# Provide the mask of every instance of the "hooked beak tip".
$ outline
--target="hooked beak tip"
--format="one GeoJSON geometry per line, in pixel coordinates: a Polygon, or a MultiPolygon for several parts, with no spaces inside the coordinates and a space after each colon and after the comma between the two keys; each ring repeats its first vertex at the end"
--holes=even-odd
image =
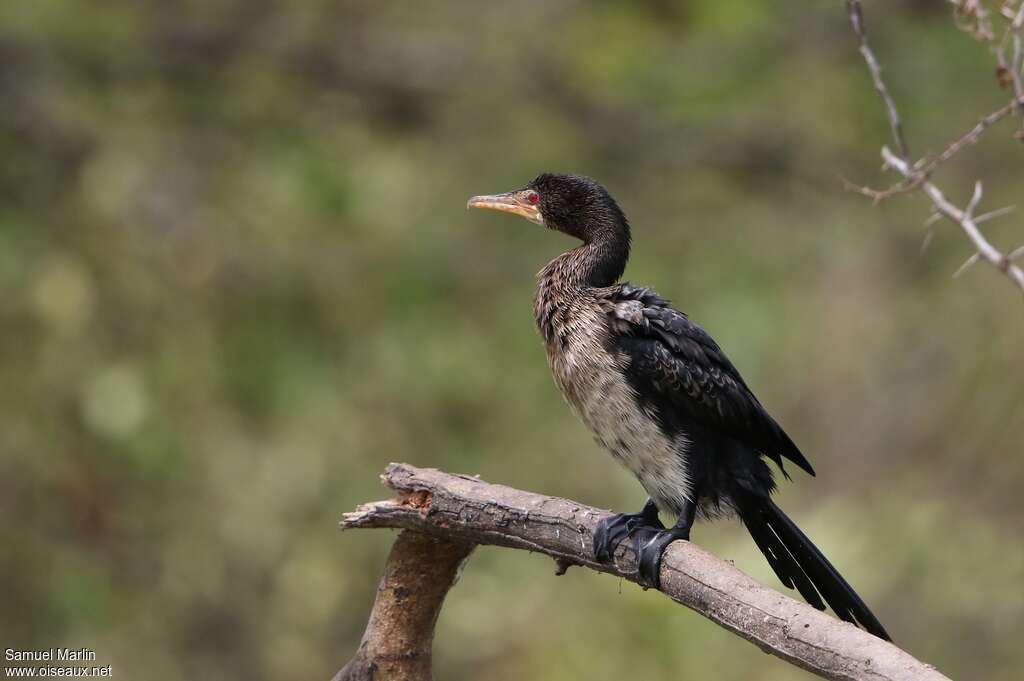
{"type": "Polygon", "coordinates": [[[467,202],[467,208],[477,208],[494,210],[518,215],[538,224],[543,224],[543,219],[537,206],[524,201],[520,195],[521,192],[509,192],[504,194],[473,196],[467,202]]]}

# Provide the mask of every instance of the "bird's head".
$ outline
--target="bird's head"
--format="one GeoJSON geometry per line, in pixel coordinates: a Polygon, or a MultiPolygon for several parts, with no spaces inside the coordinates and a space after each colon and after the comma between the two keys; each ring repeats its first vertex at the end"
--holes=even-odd
{"type": "Polygon", "coordinates": [[[475,196],[468,200],[467,208],[483,208],[508,212],[524,217],[533,222],[575,237],[587,243],[603,240],[625,241],[628,249],[629,233],[628,222],[619,206],[604,187],[589,177],[564,174],[543,173],[529,182],[525,187],[500,194],[475,196]]]}

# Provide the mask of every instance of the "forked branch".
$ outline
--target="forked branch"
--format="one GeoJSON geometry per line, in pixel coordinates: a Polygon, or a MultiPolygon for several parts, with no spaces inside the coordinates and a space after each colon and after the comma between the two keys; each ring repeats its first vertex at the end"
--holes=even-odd
{"type": "MultiPolygon", "coordinates": [[[[527,550],[554,558],[558,575],[574,564],[636,582],[636,560],[630,547],[620,547],[614,566],[596,562],[592,552],[593,533],[598,522],[609,513],[568,500],[486,483],[476,478],[392,463],[383,476],[384,483],[398,493],[397,499],[366,504],[343,517],[341,528],[401,528],[400,543],[412,531],[438,538],[455,547],[484,544],[527,550]]],[[[661,570],[662,593],[768,652],[824,678],[851,681],[948,681],[944,675],[895,646],[756,582],[730,564],[689,542],[676,542],[666,551],[661,570]]],[[[407,593],[408,613],[390,600],[387,617],[376,605],[363,642],[380,638],[380,629],[388,625],[388,616],[428,623],[431,632],[439,603],[436,598],[418,599],[407,593]]],[[[431,572],[415,561],[396,569],[395,548],[377,598],[396,582],[409,583],[403,572],[411,570],[420,575],[431,572]]],[[[448,560],[436,574],[442,588],[419,586],[443,597],[453,578],[454,561],[448,560]]],[[[371,668],[375,662],[363,646],[348,670],[371,668]]],[[[421,664],[416,675],[385,677],[421,681],[431,678],[421,664]]],[[[392,657],[402,652],[392,645],[387,654],[392,657]]],[[[429,636],[411,636],[416,642],[429,641],[429,636]]],[[[335,678],[381,678],[385,676],[339,677],[335,678]]]]}
{"type": "MultiPolygon", "coordinates": [[[[894,100],[882,77],[881,68],[870,45],[859,0],[845,0],[851,26],[858,39],[860,52],[867,66],[876,91],[884,105],[891,129],[895,150],[883,146],[882,153],[886,168],[896,170],[901,176],[900,182],[886,189],[879,190],[846,182],[848,188],[868,196],[877,202],[900,193],[919,190],[931,199],[936,212],[957,224],[971,242],[975,252],[953,276],[958,275],[978,261],[986,261],[1008,277],[1017,287],[1024,291],[1024,271],[1015,262],[1021,249],[1005,254],[992,245],[978,227],[981,222],[1009,212],[1007,208],[998,209],[983,216],[974,216],[982,195],[982,183],[977,181],[970,205],[962,209],[953,204],[930,179],[932,173],[967,146],[976,143],[986,129],[1014,113],[1024,112],[1024,85],[1022,81],[1024,60],[1024,2],[1016,9],[1010,10],[1012,3],[1005,3],[1002,12],[1010,22],[996,51],[1000,74],[1012,88],[1013,98],[1003,107],[981,118],[975,126],[947,145],[941,153],[932,158],[911,159],[905,139],[901,120],[894,100]]],[[[958,24],[982,40],[992,40],[994,36],[988,14],[983,5],[973,0],[963,0],[955,4],[958,24]]]]}

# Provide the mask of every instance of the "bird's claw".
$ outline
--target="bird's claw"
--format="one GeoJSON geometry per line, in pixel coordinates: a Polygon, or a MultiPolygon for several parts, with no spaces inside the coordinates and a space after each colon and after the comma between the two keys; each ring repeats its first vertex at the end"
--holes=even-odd
{"type": "Polygon", "coordinates": [[[657,530],[645,528],[634,533],[634,549],[637,559],[638,582],[645,588],[651,588],[660,589],[660,569],[664,552],[671,543],[678,539],[689,540],[689,529],[676,526],[671,528],[657,530]]]}
{"type": "Polygon", "coordinates": [[[594,534],[593,547],[596,560],[602,563],[613,563],[615,550],[622,541],[643,530],[654,532],[660,531],[665,529],[657,514],[657,510],[652,506],[645,506],[644,510],[638,513],[629,513],[615,514],[602,519],[598,524],[594,534]]]}

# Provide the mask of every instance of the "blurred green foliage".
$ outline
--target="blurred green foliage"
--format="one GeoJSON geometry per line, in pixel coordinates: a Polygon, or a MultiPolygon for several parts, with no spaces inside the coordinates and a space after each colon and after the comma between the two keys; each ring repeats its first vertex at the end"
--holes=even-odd
{"type": "MultiPolygon", "coordinates": [[[[123,679],[327,679],[356,648],[391,537],[386,531],[338,535],[334,522],[355,504],[384,496],[376,475],[392,460],[434,466],[621,510],[639,507],[643,491],[590,441],[552,386],[531,317],[532,274],[571,242],[511,217],[464,212],[466,196],[517,187],[543,169],[586,173],[606,183],[632,218],[636,244],[628,278],[653,285],[713,333],[820,472],[782,486],[781,503],[838,564],[901,644],[955,678],[1018,680],[1024,654],[1015,636],[1024,617],[1022,308],[1019,292],[983,265],[954,282],[949,275],[971,251],[955,227],[941,223],[923,255],[925,200],[903,196],[878,207],[842,190],[840,176],[884,185],[877,158],[887,127],[838,2],[430,2],[117,1],[80,3],[36,0],[0,3],[0,321],[0,510],[0,628],[7,647],[89,646],[123,679]]],[[[578,569],[556,580],[550,560],[517,552],[481,548],[447,603],[436,642],[439,679],[803,679],[808,677],[653,593],[578,569]]],[[[1003,101],[986,46],[955,30],[943,2],[868,3],[868,20],[916,154],[934,150],[1003,101]]],[[[988,209],[1019,200],[1023,153],[1006,123],[936,176],[954,200],[965,200],[977,176],[986,180],[988,209]]],[[[694,539],[775,587],[779,586],[738,523],[698,527],[694,539]]],[[[985,225],[993,242],[1014,248],[1024,234],[1018,215],[985,225]]]]}

